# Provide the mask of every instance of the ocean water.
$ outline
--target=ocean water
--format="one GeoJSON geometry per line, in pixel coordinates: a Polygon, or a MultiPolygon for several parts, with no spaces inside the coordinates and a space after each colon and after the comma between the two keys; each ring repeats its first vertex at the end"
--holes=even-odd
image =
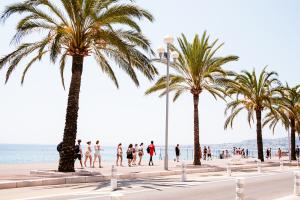
{"type": "MultiPolygon", "coordinates": [[[[30,163],[54,163],[58,162],[59,157],[58,153],[56,149],[56,145],[37,145],[15,144],[0,144],[0,164],[7,164],[30,163]]],[[[229,143],[219,144],[205,145],[211,147],[212,151],[213,157],[219,157],[221,152],[227,149],[232,154],[232,147],[239,147],[244,148],[249,150],[249,157],[257,157],[256,140],[250,140],[248,141],[244,141],[240,143],[229,143]]],[[[279,138],[281,139],[264,140],[264,148],[272,148],[272,155],[275,155],[278,147],[280,147],[283,151],[287,151],[288,147],[287,138],[279,138]]],[[[102,161],[107,162],[115,161],[116,157],[116,147],[108,146],[102,146],[103,151],[101,151],[102,161]]],[[[193,160],[193,146],[189,145],[181,146],[181,160],[193,160]]],[[[156,146],[156,152],[157,154],[154,158],[154,160],[164,159],[164,146],[156,146]]],[[[169,155],[169,160],[173,160],[175,157],[175,146],[170,146],[168,151],[169,155]]],[[[123,146],[123,159],[126,159],[126,148],[127,147],[123,146]]],[[[300,145],[298,140],[296,145],[300,145]]],[[[205,146],[201,144],[202,148],[205,146]]],[[[147,157],[149,155],[144,155],[147,157]]],[[[83,150],[84,152],[84,145],[83,150]]]]}
{"type": "MultiPolygon", "coordinates": [[[[0,144],[0,164],[7,164],[30,163],[54,163],[58,162],[59,155],[56,149],[56,145],[37,145],[15,144],[0,144]]],[[[104,146],[101,152],[102,160],[103,162],[108,161],[114,161],[116,158],[116,147],[104,146]]],[[[187,159],[192,159],[193,153],[193,149],[190,147],[182,147],[182,159],[189,160],[187,159]]],[[[163,159],[164,152],[164,148],[156,147],[157,154],[154,159],[156,160],[163,159]]],[[[175,154],[174,147],[169,147],[169,159],[175,159],[175,154]]],[[[126,148],[123,147],[123,160],[126,156],[126,148]]],[[[84,152],[84,145],[83,150],[84,152]]]]}

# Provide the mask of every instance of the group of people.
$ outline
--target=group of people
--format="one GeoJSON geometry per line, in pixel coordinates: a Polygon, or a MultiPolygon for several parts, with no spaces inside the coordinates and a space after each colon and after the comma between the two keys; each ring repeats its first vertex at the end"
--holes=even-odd
{"type": "MultiPolygon", "coordinates": [[[[126,157],[128,161],[128,166],[131,167],[137,165],[137,155],[139,158],[138,165],[141,165],[142,159],[144,155],[144,145],[142,142],[138,147],[138,144],[132,145],[134,144],[129,144],[129,145],[126,152],[126,157]]],[[[152,140],[149,146],[148,144],[147,150],[146,148],[148,154],[150,155],[149,163],[149,167],[151,164],[152,166],[154,165],[153,160],[154,153],[156,155],[154,143],[152,140]]],[[[122,162],[123,160],[123,152],[122,143],[119,143],[117,149],[117,155],[116,166],[123,166],[122,162]]]]}
{"type": "MultiPolygon", "coordinates": [[[[145,153],[144,152],[144,144],[142,143],[139,144],[141,145],[135,144],[136,145],[130,144],[129,145],[126,152],[126,157],[128,161],[128,166],[131,167],[137,165],[141,165],[142,159],[145,153]],[[137,158],[139,157],[138,164],[137,162],[137,158]]],[[[123,152],[122,143],[119,143],[117,147],[117,153],[116,166],[123,166],[122,161],[123,163],[123,152]]],[[[149,166],[152,165],[154,165],[153,161],[153,157],[155,153],[155,148],[154,143],[152,140],[151,143],[147,148],[147,152],[150,156],[149,162],[149,166]]]]}
{"type": "MultiPolygon", "coordinates": [[[[272,157],[272,152],[271,148],[267,148],[266,153],[266,159],[271,159],[272,157]]],[[[281,156],[281,150],[279,147],[278,152],[278,156],[282,157],[281,156]]]]}
{"type": "MultiPolygon", "coordinates": [[[[96,141],[94,147],[94,160],[93,157],[91,143],[91,141],[88,141],[86,150],[83,154],[83,152],[81,144],[82,141],[79,139],[78,141],[77,139],[77,144],[75,145],[74,152],[74,162],[78,159],[82,169],[83,167],[82,158],[85,157],[84,166],[87,167],[86,164],[89,159],[90,167],[95,167],[95,164],[98,160],[99,166],[99,168],[102,168],[101,163],[101,156],[100,151],[103,150],[100,146],[100,144],[99,140],[96,141]]],[[[57,150],[61,155],[63,142],[60,142],[57,146],[57,150]]]]}
{"type": "Polygon", "coordinates": [[[212,160],[212,152],[210,146],[206,147],[207,146],[204,146],[203,151],[203,160],[207,160],[208,162],[209,159],[212,160]]]}
{"type": "MultiPolygon", "coordinates": [[[[94,168],[97,161],[98,159],[99,168],[102,168],[101,161],[101,156],[100,151],[103,150],[100,146],[99,141],[98,139],[95,143],[94,148],[94,160],[93,157],[91,143],[91,141],[89,141],[88,140],[86,149],[84,153],[85,158],[84,162],[84,166],[86,167],[88,166],[86,164],[89,159],[90,167],[94,168]]],[[[76,161],[77,158],[79,161],[82,169],[83,167],[82,161],[83,155],[83,153],[81,143],[82,142],[79,138],[79,140],[77,140],[77,144],[75,146],[75,157],[74,161],[76,161]]]]}
{"type": "Polygon", "coordinates": [[[248,158],[249,154],[249,153],[248,149],[245,150],[244,148],[240,148],[239,146],[239,148],[235,147],[233,147],[233,155],[241,155],[242,158],[248,158]]]}
{"type": "MultiPolygon", "coordinates": [[[[101,161],[101,156],[100,151],[104,149],[100,148],[99,140],[96,141],[94,147],[93,145],[94,153],[94,159],[93,157],[92,150],[91,141],[88,141],[84,152],[83,152],[81,144],[81,139],[77,140],[77,145],[76,143],[74,152],[75,150],[74,162],[78,159],[82,169],[83,165],[82,158],[85,157],[84,163],[84,167],[87,167],[87,163],[89,160],[89,166],[94,168],[97,160],[99,164],[99,168],[102,168],[101,161]]],[[[140,145],[136,144],[134,145],[130,144],[127,149],[126,153],[126,157],[128,161],[128,166],[131,167],[137,165],[141,165],[142,159],[144,155],[144,145],[142,142],[140,145]]],[[[123,152],[122,143],[119,143],[117,147],[117,154],[116,165],[119,166],[123,166],[122,161],[123,163],[123,152]]],[[[147,148],[147,152],[150,156],[149,162],[149,166],[154,165],[153,160],[154,153],[156,156],[154,143],[152,140],[151,143],[147,148]]],[[[60,143],[57,147],[57,151],[61,152],[62,147],[62,143],[60,143]]]]}

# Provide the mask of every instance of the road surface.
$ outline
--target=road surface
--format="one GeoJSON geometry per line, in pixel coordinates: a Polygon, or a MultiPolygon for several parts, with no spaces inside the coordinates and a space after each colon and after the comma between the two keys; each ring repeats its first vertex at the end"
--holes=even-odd
{"type": "MultiPolygon", "coordinates": [[[[245,177],[245,194],[247,200],[255,200],[259,199],[264,200],[275,199],[293,194],[293,172],[287,172],[271,171],[259,174],[255,172],[246,172],[236,173],[232,178],[219,173],[212,173],[208,175],[200,174],[188,174],[188,182],[180,182],[180,176],[172,176],[156,178],[129,180],[125,180],[119,181],[119,189],[113,194],[122,194],[122,200],[172,200],[176,199],[193,200],[205,199],[210,200],[231,200],[235,199],[235,186],[237,177],[245,177]]],[[[7,200],[13,199],[22,200],[67,200],[111,200],[110,182],[103,182],[101,183],[65,185],[23,188],[0,190],[0,199],[7,200]]]]}

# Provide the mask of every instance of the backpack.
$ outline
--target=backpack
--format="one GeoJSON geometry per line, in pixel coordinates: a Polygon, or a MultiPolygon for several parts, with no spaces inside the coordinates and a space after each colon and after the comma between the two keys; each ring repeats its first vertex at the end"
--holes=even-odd
{"type": "Polygon", "coordinates": [[[78,154],[80,151],[79,145],[75,145],[75,149],[74,149],[76,154],[78,154]]]}
{"type": "Polygon", "coordinates": [[[150,146],[148,146],[147,149],[146,148],[148,155],[150,152],[150,146]]]}
{"type": "Polygon", "coordinates": [[[57,146],[57,151],[60,152],[62,151],[62,148],[63,142],[60,142],[57,146]]]}

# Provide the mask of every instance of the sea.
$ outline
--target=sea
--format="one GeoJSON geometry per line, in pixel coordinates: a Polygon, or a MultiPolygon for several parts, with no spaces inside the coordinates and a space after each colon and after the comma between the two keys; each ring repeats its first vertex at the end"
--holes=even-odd
{"type": "MultiPolygon", "coordinates": [[[[0,164],[4,164],[39,163],[54,163],[58,162],[59,155],[56,149],[56,145],[47,145],[25,144],[0,144],[0,164]]],[[[219,157],[220,153],[225,150],[232,152],[233,147],[248,149],[250,157],[257,157],[256,144],[256,140],[246,140],[238,143],[205,144],[201,145],[202,147],[207,146],[211,146],[213,157],[219,157]]],[[[264,149],[268,148],[272,148],[272,154],[275,155],[279,147],[284,151],[288,151],[288,137],[284,138],[268,139],[264,140],[264,149]]],[[[105,162],[113,162],[116,158],[116,147],[110,146],[103,146],[101,151],[102,161],[105,162]]],[[[181,145],[181,160],[193,160],[193,145],[181,145]]],[[[160,160],[164,159],[164,146],[156,146],[156,150],[157,154],[154,159],[156,160],[160,160]]],[[[175,146],[170,145],[168,150],[169,160],[175,159],[175,146]]],[[[126,147],[123,147],[124,151],[124,159],[125,157],[126,147]]],[[[300,145],[297,138],[297,145],[300,145]]],[[[83,145],[83,149],[85,148],[83,145]]]]}

